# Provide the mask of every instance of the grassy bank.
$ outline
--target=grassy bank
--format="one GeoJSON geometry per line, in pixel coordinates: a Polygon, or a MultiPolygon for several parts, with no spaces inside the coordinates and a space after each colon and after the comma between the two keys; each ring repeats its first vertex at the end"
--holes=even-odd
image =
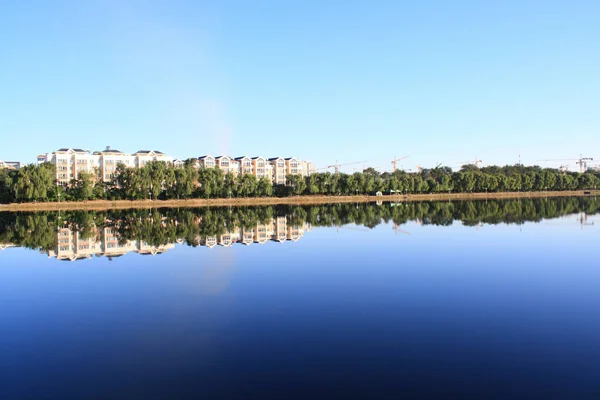
{"type": "MultiPolygon", "coordinates": [[[[183,207],[252,206],[286,204],[308,205],[315,204],[382,201],[391,202],[414,201],[435,201],[458,200],[526,198],[584,196],[584,191],[564,191],[562,192],[529,192],[479,193],[465,194],[459,193],[443,194],[395,195],[378,197],[362,195],[356,196],[303,196],[279,198],[274,197],[262,198],[201,199],[175,200],[162,201],[158,200],[141,200],[137,201],[119,200],[115,201],[107,200],[76,202],[22,203],[4,204],[0,205],[0,211],[46,211],[69,210],[95,210],[118,209],[147,208],[158,208],[165,207],[172,208],[183,207]]],[[[592,195],[600,195],[600,190],[591,191],[592,195]]]]}

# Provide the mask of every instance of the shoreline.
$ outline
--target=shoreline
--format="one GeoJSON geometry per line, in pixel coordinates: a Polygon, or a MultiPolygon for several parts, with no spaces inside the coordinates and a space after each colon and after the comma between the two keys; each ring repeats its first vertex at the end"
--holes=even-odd
{"type": "Polygon", "coordinates": [[[386,202],[446,201],[451,200],[474,200],[528,198],[588,196],[593,195],[600,195],[600,190],[592,190],[588,191],[578,190],[579,191],[545,192],[517,192],[483,193],[418,194],[408,195],[391,195],[377,196],[369,195],[347,196],[322,196],[316,195],[279,198],[275,197],[248,198],[164,200],[94,200],[79,202],[60,202],[22,203],[0,204],[0,211],[12,212],[27,211],[92,210],[128,209],[141,208],[188,208],[242,206],[291,205],[313,205],[337,203],[373,202],[381,201],[386,202]],[[592,193],[587,195],[583,192],[592,193]]]}

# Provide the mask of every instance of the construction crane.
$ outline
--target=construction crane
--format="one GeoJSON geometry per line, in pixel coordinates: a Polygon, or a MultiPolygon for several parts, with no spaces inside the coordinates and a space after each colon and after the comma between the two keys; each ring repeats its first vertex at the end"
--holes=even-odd
{"type": "Polygon", "coordinates": [[[594,159],[590,157],[583,157],[580,153],[580,157],[575,159],[549,159],[535,160],[538,161],[542,161],[546,162],[551,161],[577,161],[574,163],[580,165],[580,172],[584,173],[587,169],[587,162],[589,161],[593,161],[594,159]]]}
{"type": "Polygon", "coordinates": [[[482,160],[479,160],[476,156],[474,161],[466,161],[462,163],[464,164],[473,165],[477,168],[479,168],[479,164],[483,162],[482,160]]]}
{"type": "Polygon", "coordinates": [[[408,235],[411,235],[411,233],[404,230],[400,229],[398,224],[394,223],[392,228],[395,232],[397,236],[398,232],[408,235]]]}
{"type": "Polygon", "coordinates": [[[587,157],[585,158],[580,154],[579,162],[578,160],[577,162],[575,163],[580,165],[580,172],[584,173],[587,169],[587,161],[592,161],[595,159],[587,157]]]}
{"type": "Polygon", "coordinates": [[[339,229],[353,230],[357,231],[366,232],[370,231],[368,230],[370,229],[355,227],[339,226],[335,228],[337,229],[336,230],[339,235],[339,229]]]}
{"type": "Polygon", "coordinates": [[[394,158],[392,162],[391,162],[393,165],[393,171],[395,172],[397,169],[397,162],[407,158],[410,156],[405,156],[397,159],[395,155],[394,158]]]}
{"type": "Polygon", "coordinates": [[[326,168],[333,168],[335,169],[335,173],[338,173],[340,167],[345,166],[363,163],[369,162],[367,161],[360,161],[347,163],[343,164],[339,164],[337,160],[336,159],[336,163],[332,165],[327,166],[326,168]]]}

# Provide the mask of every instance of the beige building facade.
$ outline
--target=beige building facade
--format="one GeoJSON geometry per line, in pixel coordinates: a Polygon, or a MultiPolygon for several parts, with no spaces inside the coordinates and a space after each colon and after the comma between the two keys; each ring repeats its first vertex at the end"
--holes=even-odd
{"type": "Polygon", "coordinates": [[[287,158],[279,157],[270,158],[242,156],[234,158],[222,155],[215,157],[207,154],[196,159],[194,164],[196,168],[219,168],[225,173],[231,173],[235,175],[242,174],[252,174],[258,179],[263,178],[267,178],[274,184],[286,184],[286,175],[301,175],[305,177],[310,175],[315,172],[315,167],[311,162],[298,160],[294,157],[287,158]]]}
{"type": "Polygon", "coordinates": [[[105,150],[92,152],[82,149],[62,148],[51,153],[39,155],[37,159],[38,165],[46,162],[53,163],[56,167],[56,179],[59,184],[65,186],[69,185],[73,179],[78,179],[81,172],[94,173],[98,179],[104,182],[110,182],[114,177],[118,165],[121,164],[131,168],[139,168],[145,166],[148,162],[155,161],[161,161],[169,163],[173,163],[173,158],[159,151],[147,150],[141,150],[133,154],[124,153],[124,152],[107,147],[105,150]]]}

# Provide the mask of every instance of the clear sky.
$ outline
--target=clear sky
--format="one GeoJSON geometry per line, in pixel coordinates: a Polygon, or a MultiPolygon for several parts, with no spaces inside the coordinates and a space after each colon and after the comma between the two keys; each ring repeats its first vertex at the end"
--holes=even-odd
{"type": "MultiPolygon", "coordinates": [[[[3,2],[0,8],[0,159],[33,162],[37,154],[67,146],[97,150],[108,146],[129,152],[152,148],[181,159],[206,154],[293,156],[312,160],[320,167],[336,162],[364,161],[381,170],[390,169],[393,156],[411,156],[400,163],[406,168],[440,162],[455,168],[477,156],[487,164],[513,164],[520,158],[526,164],[549,158],[597,157],[600,165],[600,1],[508,0],[497,2],[480,0],[366,1],[335,0],[211,1],[22,1],[3,2]]],[[[360,163],[344,170],[351,173],[360,163]]]]}

